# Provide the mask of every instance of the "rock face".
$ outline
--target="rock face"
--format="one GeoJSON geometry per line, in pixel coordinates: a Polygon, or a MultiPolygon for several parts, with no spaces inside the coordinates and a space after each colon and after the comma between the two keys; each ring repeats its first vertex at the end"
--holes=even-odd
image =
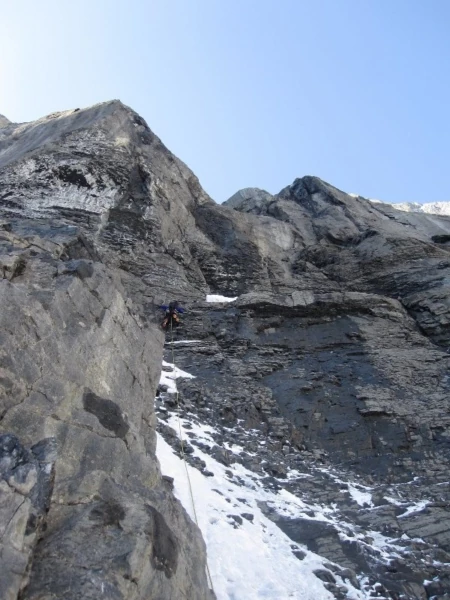
{"type": "MultiPolygon", "coordinates": [[[[140,218],[131,211],[122,215],[113,200],[118,192],[110,177],[120,178],[120,162],[111,158],[110,175],[105,169],[100,147],[88,146],[87,138],[104,139],[96,127],[120,127],[120,119],[127,115],[134,130],[134,115],[114,102],[89,111],[54,116],[31,125],[11,126],[10,141],[4,147],[1,190],[0,261],[3,278],[0,284],[0,420],[0,520],[3,530],[2,538],[0,595],[2,599],[86,598],[210,598],[205,573],[205,547],[198,530],[192,523],[161,477],[155,453],[155,422],[153,404],[161,363],[163,333],[141,310],[145,297],[133,304],[134,276],[125,263],[131,260],[136,271],[144,268],[136,262],[133,248],[145,243],[131,231],[140,218]],[[116,236],[105,217],[110,211],[119,217],[122,229],[116,236]],[[73,135],[81,135],[78,156],[73,135]],[[104,184],[105,198],[96,195],[104,184]],[[95,242],[103,226],[102,243],[95,242]],[[114,246],[123,240],[123,252],[114,246]]],[[[130,165],[124,179],[126,187],[135,185],[143,195],[137,165],[130,165]]],[[[110,146],[112,156],[123,151],[119,142],[110,146]]],[[[151,252],[150,241],[144,252],[151,252]]]]}
{"type": "Polygon", "coordinates": [[[296,495],[320,496],[330,506],[337,502],[339,484],[315,474],[310,484],[290,482],[288,470],[325,465],[338,467],[374,487],[378,505],[361,510],[341,502],[342,518],[375,531],[390,531],[406,548],[393,572],[384,577],[379,561],[355,543],[340,544],[336,530],[266,512],[295,541],[350,570],[350,577],[380,577],[387,598],[446,598],[449,580],[450,522],[448,508],[449,431],[450,251],[450,217],[397,211],[393,207],[350,196],[312,176],[299,179],[275,196],[249,187],[219,207],[207,196],[189,169],[171,154],[136,113],[116,101],[86,109],[54,114],[28,125],[0,121],[0,339],[0,523],[3,527],[1,597],[6,599],[95,598],[102,592],[107,598],[211,598],[205,575],[205,549],[201,536],[162,478],[155,455],[155,416],[153,406],[165,344],[157,305],[175,297],[189,309],[183,327],[175,332],[178,365],[197,377],[181,384],[183,409],[222,429],[223,437],[212,450],[221,462],[229,460],[224,444],[228,438],[244,446],[243,465],[267,476],[267,486],[284,487],[296,495]],[[402,517],[388,498],[413,479],[415,483],[402,491],[416,504],[426,499],[426,509],[402,517]],[[239,297],[235,302],[211,305],[205,302],[207,292],[239,297]],[[249,430],[267,445],[261,450],[245,437],[249,430]],[[436,581],[426,589],[424,580],[436,581]]]}
{"type": "Polygon", "coordinates": [[[255,212],[259,215],[260,206],[268,203],[273,200],[273,196],[264,190],[256,188],[246,188],[238,191],[237,193],[227,200],[226,205],[233,208],[250,213],[255,212]]]}
{"type": "Polygon", "coordinates": [[[0,128],[6,127],[6,126],[10,124],[10,122],[7,118],[0,114],[0,128]]]}

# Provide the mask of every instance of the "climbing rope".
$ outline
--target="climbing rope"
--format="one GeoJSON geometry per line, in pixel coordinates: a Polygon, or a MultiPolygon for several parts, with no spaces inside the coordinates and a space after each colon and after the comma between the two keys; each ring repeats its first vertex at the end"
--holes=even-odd
{"type": "MultiPolygon", "coordinates": [[[[176,399],[177,412],[179,433],[181,449],[181,454],[186,473],[191,501],[195,523],[200,530],[195,503],[193,489],[188,469],[185,451],[184,450],[184,441],[181,424],[181,411],[178,387],[175,380],[176,399]]],[[[170,321],[171,341],[172,363],[175,374],[175,378],[176,380],[176,370],[174,350],[173,327],[173,321],[171,317],[170,321]]],[[[208,563],[207,556],[206,558],[206,570],[210,588],[215,593],[208,563]]]]}

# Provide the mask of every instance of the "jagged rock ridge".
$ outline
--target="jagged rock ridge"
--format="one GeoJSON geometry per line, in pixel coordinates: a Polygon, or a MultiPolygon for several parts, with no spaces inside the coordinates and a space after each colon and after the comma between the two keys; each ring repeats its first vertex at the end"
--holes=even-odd
{"type": "MultiPolygon", "coordinates": [[[[371,485],[401,485],[415,477],[414,501],[427,497],[427,514],[398,522],[394,508],[347,514],[362,526],[423,538],[424,553],[440,547],[439,588],[424,587],[423,581],[437,576],[432,557],[413,578],[419,563],[411,541],[393,575],[383,581],[385,597],[404,598],[444,597],[448,589],[448,426],[449,255],[450,217],[399,212],[392,207],[354,198],[311,176],[299,179],[275,196],[248,188],[221,207],[208,198],[189,169],[171,154],[137,114],[116,101],[86,109],[54,114],[29,124],[7,124],[0,129],[1,287],[1,373],[2,493],[19,512],[5,513],[0,520],[11,523],[4,541],[4,595],[8,598],[93,597],[106,588],[110,598],[208,597],[202,540],[162,479],[154,456],[155,422],[152,401],[157,385],[164,345],[156,305],[175,296],[186,304],[190,315],[179,335],[202,340],[200,347],[180,347],[179,364],[197,377],[182,384],[184,407],[224,430],[218,453],[232,427],[242,439],[245,465],[282,484],[284,472],[301,461],[342,467],[371,485]],[[265,440],[271,461],[253,460],[243,432],[252,429],[265,440]],[[207,292],[239,296],[235,304],[211,307],[203,301],[207,292]],[[66,566],[54,562],[57,552],[66,566]]],[[[377,571],[373,562],[351,563],[361,578],[377,571]]],[[[307,545],[298,523],[285,523],[285,532],[307,545]]],[[[339,563],[341,549],[331,543],[328,559],[339,563]]],[[[334,492],[332,487],[322,494],[331,505],[334,492]]],[[[305,493],[299,483],[293,493],[305,493]]]]}

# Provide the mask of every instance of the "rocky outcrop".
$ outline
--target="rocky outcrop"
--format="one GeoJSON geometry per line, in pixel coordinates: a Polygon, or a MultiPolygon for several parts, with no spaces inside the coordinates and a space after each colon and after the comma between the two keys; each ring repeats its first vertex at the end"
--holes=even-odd
{"type": "Polygon", "coordinates": [[[6,126],[10,124],[10,122],[7,118],[0,114],[0,128],[6,127],[6,126]]]}
{"type": "MultiPolygon", "coordinates": [[[[205,548],[201,536],[161,477],[155,453],[155,423],[153,402],[160,371],[164,334],[144,309],[146,297],[132,294],[144,284],[135,274],[145,268],[136,259],[136,247],[144,246],[143,254],[154,251],[143,228],[139,234],[140,209],[152,212],[150,206],[120,210],[120,205],[143,196],[144,183],[136,163],[121,172],[123,150],[119,124],[126,114],[138,140],[149,134],[142,124],[131,121],[138,118],[115,102],[89,110],[55,115],[34,124],[11,126],[9,143],[3,138],[0,241],[0,301],[1,369],[0,387],[2,567],[1,597],[6,599],[27,598],[130,598],[169,597],[210,598],[205,572],[205,548]],[[114,143],[104,139],[109,128],[114,143]],[[100,147],[88,147],[91,137],[100,147]]],[[[168,255],[161,260],[167,268],[176,261],[168,255]]],[[[157,255],[152,263],[157,271],[162,265],[157,255]]],[[[157,213],[148,216],[153,231],[157,213]]],[[[179,225],[169,220],[168,229],[179,225]]]]}
{"type": "Polygon", "coordinates": [[[264,190],[256,188],[246,188],[239,191],[226,201],[226,205],[232,208],[243,211],[256,214],[261,214],[261,207],[266,206],[273,201],[273,196],[264,190]]]}
{"type": "MultiPolygon", "coordinates": [[[[434,341],[446,347],[449,341],[448,318],[449,307],[447,277],[449,267],[447,247],[439,242],[450,232],[450,217],[397,211],[390,205],[375,204],[346,194],[314,177],[304,177],[285,189],[270,203],[257,200],[260,206],[260,214],[269,215],[294,227],[297,234],[299,251],[291,254],[290,261],[296,280],[296,287],[311,287],[308,278],[311,271],[319,270],[320,274],[341,288],[353,291],[374,293],[399,299],[422,330],[434,341]]],[[[238,210],[247,210],[245,204],[233,206],[238,210]]]]}
{"type": "Polygon", "coordinates": [[[204,572],[204,545],[199,534],[161,478],[155,455],[155,423],[152,399],[159,374],[163,337],[155,325],[145,325],[133,308],[116,273],[102,265],[77,236],[76,229],[29,221],[2,223],[0,263],[5,274],[0,286],[1,304],[1,432],[0,440],[2,551],[1,597],[5,599],[26,598],[96,598],[100,595],[115,598],[169,597],[175,594],[201,598],[209,598],[204,572]]]}
{"type": "MultiPolygon", "coordinates": [[[[210,451],[222,465],[230,461],[226,440],[242,445],[241,464],[263,477],[270,489],[322,497],[325,504],[340,506],[342,518],[374,531],[390,531],[405,543],[395,577],[381,575],[386,565],[370,548],[369,538],[343,544],[343,531],[265,511],[293,540],[349,570],[348,578],[382,577],[383,591],[392,598],[430,598],[422,581],[435,579],[438,548],[442,573],[448,573],[449,527],[447,483],[449,458],[448,347],[450,333],[449,254],[450,217],[403,212],[344,193],[314,177],[299,179],[276,195],[248,187],[220,207],[205,194],[195,176],[160,141],[137,114],[116,100],[86,109],[54,114],[29,124],[0,123],[0,338],[0,522],[3,527],[1,596],[7,598],[93,598],[102,593],[109,598],[208,598],[204,542],[161,475],[155,455],[156,422],[153,405],[165,346],[157,305],[176,297],[189,309],[184,325],[174,335],[178,365],[196,376],[180,384],[182,409],[222,431],[210,451]],[[323,466],[341,469],[364,485],[375,486],[376,511],[340,501],[337,479],[320,475],[323,466]],[[426,498],[426,509],[402,517],[389,498],[412,479],[411,502],[419,505],[426,498]],[[206,304],[206,293],[238,297],[234,303],[206,304]],[[313,479],[293,482],[289,472],[305,468],[313,479]],[[422,538],[419,551],[411,540],[422,538]]],[[[431,588],[439,598],[450,592],[444,576],[431,588]]],[[[159,403],[174,402],[160,387],[159,403]]],[[[162,423],[161,431],[173,441],[175,436],[162,423]]],[[[207,477],[204,464],[188,457],[207,477]]]]}

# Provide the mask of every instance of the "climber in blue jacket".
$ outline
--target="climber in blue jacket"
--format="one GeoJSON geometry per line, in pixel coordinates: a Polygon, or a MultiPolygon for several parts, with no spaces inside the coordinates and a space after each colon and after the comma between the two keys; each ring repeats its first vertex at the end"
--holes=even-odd
{"type": "Polygon", "coordinates": [[[177,327],[180,323],[179,314],[185,313],[185,309],[180,306],[178,301],[173,301],[166,305],[162,305],[159,307],[165,311],[165,317],[161,325],[164,330],[170,327],[177,327]]]}

